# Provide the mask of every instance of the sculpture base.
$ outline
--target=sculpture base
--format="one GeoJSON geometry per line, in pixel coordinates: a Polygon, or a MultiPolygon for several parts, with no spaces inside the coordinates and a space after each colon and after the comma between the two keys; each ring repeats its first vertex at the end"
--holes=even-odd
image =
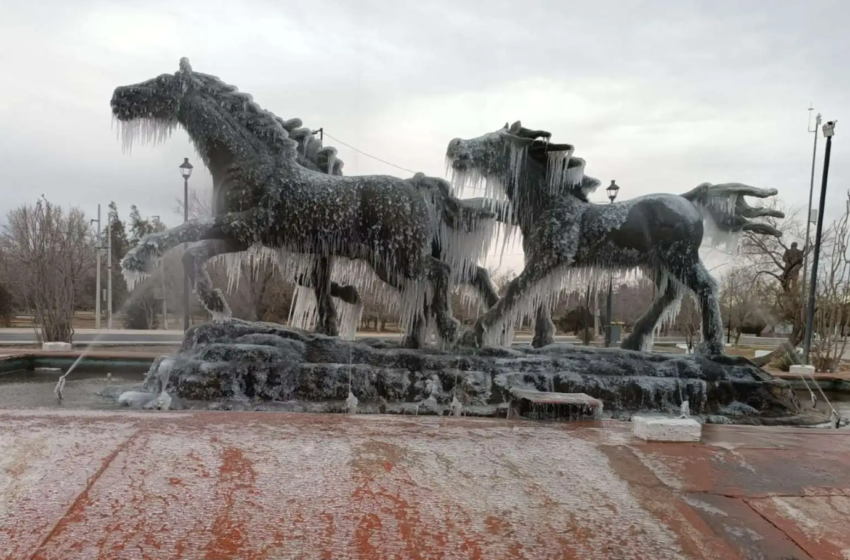
{"type": "Polygon", "coordinates": [[[357,412],[450,414],[453,397],[462,404],[464,415],[507,416],[512,389],[586,394],[603,402],[606,413],[621,416],[640,411],[678,411],[682,399],[689,399],[691,414],[724,416],[748,423],[779,422],[799,415],[799,404],[789,383],[774,378],[744,358],[726,356],[708,357],[690,355],[660,354],[556,344],[539,349],[521,345],[510,348],[458,349],[451,351],[399,349],[394,341],[367,339],[351,342],[267,323],[252,323],[235,320],[224,323],[206,324],[190,329],[177,355],[158,359],[152,366],[144,385],[148,392],[161,392],[163,380],[168,392],[190,401],[216,401],[207,408],[257,408],[299,411],[345,411],[349,390],[357,398],[357,412]]]}

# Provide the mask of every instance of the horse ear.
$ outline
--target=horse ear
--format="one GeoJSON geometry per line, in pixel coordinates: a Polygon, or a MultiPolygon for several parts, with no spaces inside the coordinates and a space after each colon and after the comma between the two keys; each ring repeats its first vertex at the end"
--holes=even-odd
{"type": "Polygon", "coordinates": [[[508,130],[509,128],[509,124],[510,123],[506,122],[503,128],[504,130],[508,130]]]}
{"type": "Polygon", "coordinates": [[[522,127],[522,125],[520,121],[516,121],[511,125],[509,129],[509,133],[513,134],[517,134],[521,131],[522,127]]]}
{"type": "Polygon", "coordinates": [[[179,65],[179,69],[181,73],[188,75],[192,74],[192,69],[188,58],[184,57],[180,59],[179,65]]]}

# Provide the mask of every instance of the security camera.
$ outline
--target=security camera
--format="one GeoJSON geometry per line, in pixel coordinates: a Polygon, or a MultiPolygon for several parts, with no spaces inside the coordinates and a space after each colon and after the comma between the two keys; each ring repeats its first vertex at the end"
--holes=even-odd
{"type": "Polygon", "coordinates": [[[827,138],[834,136],[834,131],[836,123],[837,125],[837,120],[835,121],[829,121],[824,124],[822,128],[824,136],[827,138]]]}

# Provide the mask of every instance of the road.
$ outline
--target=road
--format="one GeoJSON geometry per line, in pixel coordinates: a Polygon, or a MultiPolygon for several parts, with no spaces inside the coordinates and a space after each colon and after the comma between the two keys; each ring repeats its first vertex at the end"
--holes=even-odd
{"type": "MultiPolygon", "coordinates": [[[[72,343],[79,345],[101,344],[106,345],[148,345],[179,344],[183,339],[183,330],[161,330],[151,331],[129,330],[114,330],[76,329],[72,343]]],[[[10,329],[0,329],[0,345],[33,344],[37,342],[35,334],[32,329],[12,328],[10,329]]]]}
{"type": "MultiPolygon", "coordinates": [[[[73,341],[74,345],[142,345],[159,345],[180,344],[183,339],[183,330],[128,330],[116,329],[110,330],[76,329],[73,341]]],[[[0,329],[0,345],[8,346],[13,345],[36,344],[36,338],[32,329],[24,328],[0,329]]],[[[749,337],[743,336],[739,344],[766,347],[774,347],[785,340],[781,338],[767,338],[749,337]]],[[[399,338],[399,333],[360,333],[357,338],[399,338]]],[[[658,337],[655,343],[672,344],[685,343],[684,337],[670,337],[658,337]]],[[[556,342],[577,342],[577,337],[570,335],[556,335],[556,342]]],[[[516,336],[516,342],[526,343],[531,341],[532,335],[521,333],[516,336]]]]}

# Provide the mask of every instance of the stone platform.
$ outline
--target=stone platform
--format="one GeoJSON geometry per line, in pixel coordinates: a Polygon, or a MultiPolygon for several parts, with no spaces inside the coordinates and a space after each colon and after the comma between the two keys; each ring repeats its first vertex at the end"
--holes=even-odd
{"type": "Polygon", "coordinates": [[[629,423],[544,424],[487,419],[250,413],[180,412],[160,413],[0,410],[0,560],[260,559],[538,559],[643,560],[846,559],[850,553],[850,431],[706,425],[702,444],[646,443],[631,437],[629,423]]]}
{"type": "Polygon", "coordinates": [[[648,353],[557,344],[538,349],[528,346],[476,349],[457,348],[450,351],[399,349],[396,342],[374,338],[350,342],[266,323],[232,322],[202,325],[189,330],[178,354],[154,362],[144,386],[147,391],[159,393],[165,381],[169,392],[193,401],[271,402],[330,403],[314,410],[334,410],[352,391],[363,411],[404,412],[412,406],[420,413],[444,414],[455,396],[468,414],[505,415],[513,390],[585,394],[604,403],[604,410],[615,412],[678,409],[682,399],[688,399],[693,414],[747,416],[748,423],[799,415],[799,404],[789,383],[772,377],[744,358],[648,353]]]}

